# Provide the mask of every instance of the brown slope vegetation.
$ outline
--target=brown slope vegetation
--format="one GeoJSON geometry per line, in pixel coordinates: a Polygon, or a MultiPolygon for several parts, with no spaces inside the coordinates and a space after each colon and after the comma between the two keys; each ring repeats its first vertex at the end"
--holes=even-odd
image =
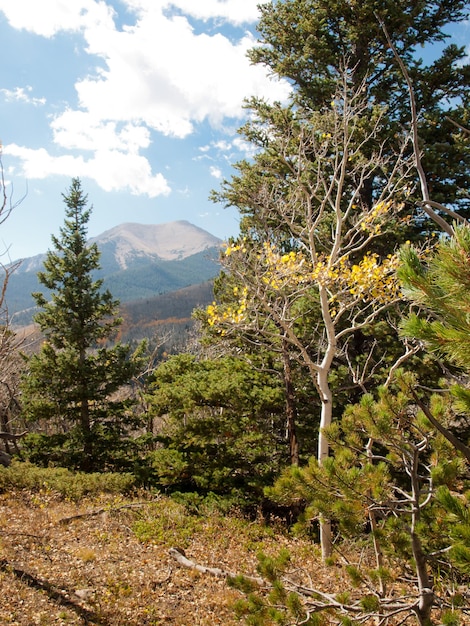
{"type": "Polygon", "coordinates": [[[232,625],[239,624],[231,607],[240,594],[228,587],[225,578],[182,567],[170,555],[170,547],[176,547],[196,562],[228,571],[256,575],[256,555],[260,550],[275,556],[283,545],[290,549],[297,564],[316,572],[316,579],[324,574],[332,587],[345,586],[337,569],[331,567],[322,575],[318,560],[318,551],[309,542],[289,539],[284,532],[276,532],[260,524],[214,513],[197,516],[187,514],[182,506],[166,498],[127,500],[114,496],[104,496],[75,503],[61,499],[51,493],[5,493],[0,496],[0,587],[3,593],[0,608],[0,623],[22,626],[61,624],[83,624],[109,626],[138,626],[168,624],[179,626],[232,625]]]}
{"type": "Polygon", "coordinates": [[[213,299],[213,281],[208,281],[197,285],[193,285],[179,290],[159,295],[152,298],[147,298],[122,304],[120,313],[123,319],[123,323],[120,329],[119,339],[124,342],[157,336],[162,337],[168,334],[183,336],[186,331],[194,325],[192,314],[195,308],[207,306],[213,299]]]}

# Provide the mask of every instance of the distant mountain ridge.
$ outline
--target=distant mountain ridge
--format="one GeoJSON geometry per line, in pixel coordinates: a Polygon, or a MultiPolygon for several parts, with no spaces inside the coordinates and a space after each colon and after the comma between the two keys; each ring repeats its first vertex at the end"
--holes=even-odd
{"type": "MultiPolygon", "coordinates": [[[[181,260],[208,249],[221,246],[222,240],[185,220],[160,224],[124,223],[116,226],[95,237],[89,239],[89,243],[96,243],[101,253],[101,265],[106,274],[105,266],[117,269],[128,269],[137,261],[157,259],[168,261],[181,260]]],[[[36,272],[41,270],[46,253],[24,259],[16,273],[36,272]]]]}
{"type": "MultiPolygon", "coordinates": [[[[120,224],[89,240],[89,243],[96,243],[101,254],[100,261],[101,269],[96,274],[96,278],[103,278],[104,288],[109,289],[113,296],[122,302],[126,302],[154,296],[211,280],[220,272],[218,258],[222,240],[187,221],[175,221],[169,223],[150,225],[131,223],[120,224]]],[[[30,293],[37,291],[47,294],[37,279],[37,272],[41,270],[47,253],[43,253],[23,260],[19,268],[11,275],[7,290],[7,303],[10,315],[16,318],[15,323],[28,324],[33,313],[34,301],[30,293]]]]}

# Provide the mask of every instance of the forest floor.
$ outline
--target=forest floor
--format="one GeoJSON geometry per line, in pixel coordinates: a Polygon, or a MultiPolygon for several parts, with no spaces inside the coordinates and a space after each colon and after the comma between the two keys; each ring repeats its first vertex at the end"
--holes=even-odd
{"type": "Polygon", "coordinates": [[[226,578],[180,565],[170,554],[171,547],[180,550],[194,563],[235,573],[256,576],[257,554],[261,551],[274,557],[283,546],[291,550],[293,562],[314,573],[316,585],[322,582],[331,590],[345,589],[340,569],[321,567],[317,546],[306,540],[293,539],[284,531],[234,516],[216,514],[190,515],[183,506],[167,498],[126,499],[122,497],[104,496],[75,503],[47,493],[0,493],[0,623],[21,626],[64,624],[84,624],[108,626],[138,626],[168,624],[179,626],[235,625],[240,623],[233,610],[233,602],[241,597],[241,593],[229,587],[226,578]]]}
{"type": "MultiPolygon", "coordinates": [[[[245,596],[229,586],[226,573],[257,577],[258,554],[276,557],[284,547],[290,552],[289,577],[307,586],[335,596],[345,592],[361,597],[361,589],[353,590],[344,566],[345,561],[358,563],[367,559],[367,550],[358,545],[329,565],[322,564],[319,548],[308,538],[294,538],[280,522],[269,525],[233,514],[224,515],[209,508],[191,513],[189,508],[165,496],[144,494],[133,498],[110,495],[71,501],[45,489],[38,493],[23,491],[0,493],[0,624],[20,626],[44,625],[139,626],[173,625],[178,626],[234,626],[246,622],[237,618],[233,604],[245,596]],[[201,571],[197,565],[212,569],[201,571]]],[[[392,587],[394,597],[417,592],[401,582],[392,587]]],[[[415,624],[415,617],[401,614],[393,624],[415,624]]],[[[321,624],[339,624],[338,619],[323,613],[321,624]]],[[[376,624],[375,620],[365,620],[363,624],[376,624]]]]}

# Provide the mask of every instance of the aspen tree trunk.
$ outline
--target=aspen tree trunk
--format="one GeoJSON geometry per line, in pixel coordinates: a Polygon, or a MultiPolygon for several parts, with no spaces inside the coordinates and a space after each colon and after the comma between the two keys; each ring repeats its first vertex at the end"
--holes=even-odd
{"type": "MultiPolygon", "coordinates": [[[[329,452],[329,443],[323,431],[323,429],[331,424],[332,418],[332,394],[328,384],[328,371],[322,370],[318,372],[317,381],[321,396],[321,416],[318,443],[318,448],[317,459],[320,466],[328,456],[329,452]]],[[[331,521],[320,516],[320,541],[323,562],[332,555],[332,542],[331,521]]]]}
{"type": "MultiPolygon", "coordinates": [[[[320,466],[329,455],[329,443],[324,431],[324,429],[331,425],[332,419],[332,393],[329,384],[328,378],[332,363],[336,353],[337,345],[336,340],[335,327],[329,311],[327,290],[320,286],[319,292],[323,318],[327,337],[327,347],[320,366],[317,370],[316,380],[321,402],[321,415],[319,431],[317,459],[320,466]]],[[[331,521],[320,517],[320,540],[323,562],[332,555],[332,542],[331,521]]]]}

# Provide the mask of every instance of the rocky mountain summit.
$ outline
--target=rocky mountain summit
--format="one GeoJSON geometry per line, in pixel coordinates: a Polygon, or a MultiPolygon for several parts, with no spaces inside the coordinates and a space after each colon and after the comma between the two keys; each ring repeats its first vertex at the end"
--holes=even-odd
{"type": "MultiPolygon", "coordinates": [[[[104,288],[108,289],[121,303],[155,296],[205,282],[215,277],[219,271],[218,257],[222,240],[187,221],[176,221],[162,224],[150,224],[124,223],[108,230],[96,237],[89,239],[90,243],[96,243],[101,254],[100,262],[101,270],[95,274],[104,281],[104,288]]],[[[7,301],[10,314],[27,323],[33,312],[34,302],[30,294],[35,291],[46,292],[37,279],[37,272],[41,270],[46,257],[46,252],[23,260],[19,268],[11,275],[7,290],[7,301]]]]}
{"type": "Polygon", "coordinates": [[[167,261],[181,260],[212,248],[220,246],[221,240],[202,229],[186,221],[175,221],[163,224],[147,225],[132,223],[124,223],[113,228],[90,240],[90,242],[96,243],[102,254],[102,262],[112,256],[121,269],[127,269],[133,266],[137,261],[157,259],[167,261]]]}

